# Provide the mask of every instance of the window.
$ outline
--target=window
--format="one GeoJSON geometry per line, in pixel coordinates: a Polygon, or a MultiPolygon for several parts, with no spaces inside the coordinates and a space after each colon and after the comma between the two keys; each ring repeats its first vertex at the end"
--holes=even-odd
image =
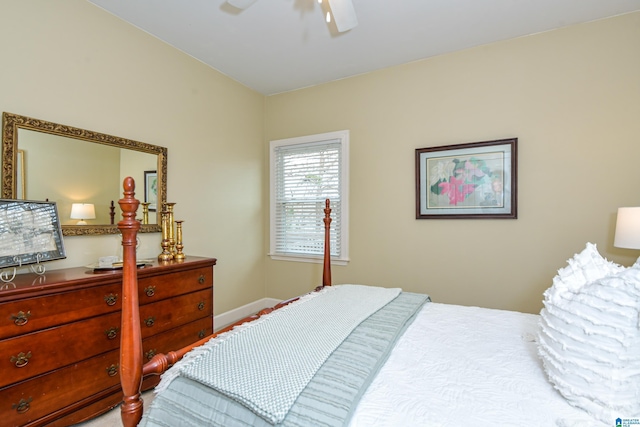
{"type": "Polygon", "coordinates": [[[325,200],[329,198],[332,216],[330,243],[332,261],[338,264],[348,262],[348,158],[349,130],[329,133],[272,141],[270,145],[270,170],[271,174],[270,203],[270,254],[273,259],[279,259],[316,262],[322,259],[324,240],[324,214],[325,200]]]}

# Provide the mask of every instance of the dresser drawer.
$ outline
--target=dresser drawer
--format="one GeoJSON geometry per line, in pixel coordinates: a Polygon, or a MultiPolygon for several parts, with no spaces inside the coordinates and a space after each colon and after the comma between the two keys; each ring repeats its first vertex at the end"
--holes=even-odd
{"type": "Polygon", "coordinates": [[[50,413],[57,408],[69,406],[87,396],[91,396],[107,388],[119,385],[119,352],[115,350],[56,371],[0,390],[0,400],[2,419],[2,425],[19,426],[38,419],[50,413]]]}
{"type": "MultiPolygon", "coordinates": [[[[69,365],[83,359],[117,348],[120,342],[121,313],[117,312],[0,341],[0,368],[4,374],[0,377],[0,387],[35,376],[54,369],[69,365]]],[[[141,307],[142,339],[203,317],[211,318],[213,290],[209,288],[201,291],[161,301],[141,307]]]]}
{"type": "MultiPolygon", "coordinates": [[[[68,407],[86,397],[120,384],[119,367],[119,350],[114,350],[56,371],[7,387],[0,389],[0,414],[4,414],[2,425],[19,426],[33,421],[50,413],[55,407],[68,407]]],[[[143,340],[144,362],[157,353],[180,349],[212,333],[212,317],[207,317],[143,340]]],[[[143,389],[149,389],[159,381],[160,376],[151,376],[145,381],[143,389]]],[[[118,393],[120,402],[123,394],[118,393]]]]}
{"type": "Polygon", "coordinates": [[[213,282],[213,269],[209,267],[204,267],[188,271],[184,271],[149,277],[139,278],[138,282],[139,294],[139,301],[141,305],[195,291],[201,289],[212,288],[213,282]]]}
{"type": "Polygon", "coordinates": [[[86,318],[121,310],[121,297],[122,293],[121,284],[113,284],[72,292],[68,292],[0,304],[0,339],[21,335],[31,332],[75,321],[86,318]]]}
{"type": "MultiPolygon", "coordinates": [[[[101,399],[85,405],[62,417],[51,421],[52,416],[49,416],[38,421],[38,422],[29,424],[28,427],[38,427],[42,426],[51,427],[63,427],[74,426],[79,423],[86,421],[111,410],[117,411],[117,418],[120,419],[120,409],[116,408],[122,401],[122,393],[116,391],[101,399]]],[[[120,427],[120,421],[116,425],[120,427]]]]}
{"type": "MultiPolygon", "coordinates": [[[[70,292],[61,293],[0,304],[0,339],[16,336],[86,318],[121,310],[122,283],[118,283],[70,292]]],[[[153,302],[202,289],[211,288],[213,284],[213,271],[209,266],[192,270],[139,278],[139,300],[141,305],[153,302]]]]}
{"type": "Polygon", "coordinates": [[[151,337],[147,339],[143,340],[143,363],[148,362],[155,354],[178,350],[199,340],[213,333],[213,321],[212,317],[206,317],[196,321],[151,337]]]}
{"type": "Polygon", "coordinates": [[[169,329],[177,327],[203,317],[211,317],[213,312],[213,290],[209,288],[200,291],[160,301],[152,304],[148,304],[140,307],[140,314],[143,339],[151,335],[159,333],[169,329]]]}
{"type": "Polygon", "coordinates": [[[0,387],[38,375],[76,362],[83,359],[118,348],[120,343],[120,325],[121,313],[117,312],[87,320],[53,328],[42,331],[5,340],[0,342],[0,387]]]}

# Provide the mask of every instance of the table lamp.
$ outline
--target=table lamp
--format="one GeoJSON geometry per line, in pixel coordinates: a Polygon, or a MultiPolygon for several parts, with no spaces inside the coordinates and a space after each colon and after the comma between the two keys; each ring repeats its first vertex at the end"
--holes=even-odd
{"type": "Polygon", "coordinates": [[[614,247],[633,249],[640,249],[640,207],[622,207],[618,209],[615,233],[614,242],[614,247]]]}
{"type": "Polygon", "coordinates": [[[70,217],[72,219],[79,219],[77,225],[87,225],[86,219],[95,219],[95,209],[94,204],[84,203],[73,203],[72,205],[70,217]]]}

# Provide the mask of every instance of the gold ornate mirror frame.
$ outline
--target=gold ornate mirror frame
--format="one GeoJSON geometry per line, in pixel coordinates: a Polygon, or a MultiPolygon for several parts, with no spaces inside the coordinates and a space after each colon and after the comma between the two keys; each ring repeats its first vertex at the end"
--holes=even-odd
{"type": "MultiPolygon", "coordinates": [[[[157,206],[163,206],[166,201],[167,179],[167,148],[146,143],[109,135],[87,130],[4,112],[2,128],[2,198],[11,199],[17,198],[18,155],[20,150],[18,144],[18,130],[23,129],[66,137],[87,142],[106,145],[151,154],[157,156],[157,206]]],[[[62,233],[67,236],[115,234],[119,232],[117,226],[120,216],[116,215],[115,224],[81,225],[62,225],[62,233]]],[[[161,232],[161,224],[141,224],[140,232],[146,233],[153,232],[161,232]]],[[[141,199],[140,195],[144,196],[145,182],[139,182],[136,189],[137,197],[141,199]]],[[[24,167],[19,172],[24,174],[24,167]]],[[[118,183],[120,189],[122,183],[118,183]]],[[[117,207],[117,199],[114,203],[117,207]]]]}

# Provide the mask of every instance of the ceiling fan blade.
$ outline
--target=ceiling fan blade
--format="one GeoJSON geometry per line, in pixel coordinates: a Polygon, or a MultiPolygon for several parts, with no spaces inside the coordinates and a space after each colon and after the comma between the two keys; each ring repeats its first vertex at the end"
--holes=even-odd
{"type": "Polygon", "coordinates": [[[328,0],[329,5],[337,28],[339,32],[344,32],[349,30],[358,25],[358,22],[352,0],[328,0]]]}
{"type": "Polygon", "coordinates": [[[258,0],[227,0],[227,3],[239,9],[245,9],[253,4],[258,0]]]}

